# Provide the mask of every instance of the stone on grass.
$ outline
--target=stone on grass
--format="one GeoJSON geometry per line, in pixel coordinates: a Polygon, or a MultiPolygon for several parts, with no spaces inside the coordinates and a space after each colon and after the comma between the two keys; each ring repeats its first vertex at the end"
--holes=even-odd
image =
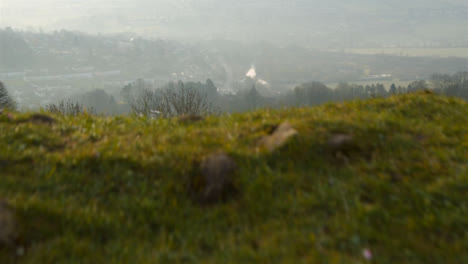
{"type": "Polygon", "coordinates": [[[197,189],[199,203],[200,202],[204,204],[219,202],[225,200],[235,192],[235,189],[233,185],[233,176],[237,166],[234,160],[224,153],[216,153],[218,154],[213,154],[207,157],[200,163],[199,172],[201,179],[201,184],[197,189]]]}
{"type": "Polygon", "coordinates": [[[259,145],[261,147],[266,149],[271,152],[281,147],[287,143],[289,139],[297,135],[297,131],[287,122],[285,122],[281,124],[272,132],[272,134],[264,137],[260,140],[259,145]]]}
{"type": "Polygon", "coordinates": [[[354,141],[352,136],[345,134],[334,134],[328,141],[328,143],[327,143],[330,148],[335,151],[341,150],[345,150],[350,147],[354,145],[354,141]]]}
{"type": "Polygon", "coordinates": [[[340,134],[335,134],[330,137],[327,143],[327,145],[331,152],[337,160],[346,162],[348,164],[349,160],[353,155],[352,153],[356,152],[360,149],[359,148],[355,143],[354,138],[350,135],[342,133],[338,133],[340,134]]]}

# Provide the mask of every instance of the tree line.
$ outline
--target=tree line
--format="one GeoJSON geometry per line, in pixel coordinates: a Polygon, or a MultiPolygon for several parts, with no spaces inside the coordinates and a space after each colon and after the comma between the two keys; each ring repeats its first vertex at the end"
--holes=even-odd
{"type": "Polygon", "coordinates": [[[142,115],[168,117],[190,114],[196,114],[201,115],[219,112],[241,112],[268,107],[272,108],[302,106],[311,106],[329,102],[340,102],[348,100],[390,96],[400,94],[410,93],[422,90],[432,90],[436,93],[445,95],[458,97],[468,100],[468,72],[459,72],[453,75],[445,74],[434,74],[427,80],[414,81],[407,86],[397,86],[393,84],[387,87],[380,83],[369,85],[361,85],[343,82],[338,84],[334,89],[320,82],[310,82],[302,84],[287,92],[276,96],[263,95],[255,82],[251,82],[251,87],[241,90],[234,94],[220,94],[209,78],[206,83],[184,82],[180,81],[176,83],[172,82],[161,88],[154,88],[149,84],[142,80],[127,85],[122,89],[121,94],[130,105],[133,112],[142,115]]]}
{"type": "MultiPolygon", "coordinates": [[[[430,89],[439,94],[462,98],[468,101],[468,72],[460,72],[453,74],[434,74],[427,80],[414,81],[405,87],[393,84],[387,88],[383,84],[361,85],[342,82],[333,89],[322,83],[313,81],[299,85],[287,92],[273,96],[264,94],[255,81],[248,82],[249,88],[245,88],[236,93],[226,94],[220,93],[212,80],[208,79],[205,83],[199,82],[170,82],[164,86],[158,88],[143,80],[139,79],[124,86],[120,92],[121,101],[117,102],[113,97],[101,89],[96,89],[83,94],[80,99],[75,102],[69,100],[47,105],[44,109],[65,114],[77,114],[83,112],[103,114],[117,114],[132,113],[145,116],[165,118],[184,115],[206,115],[220,113],[240,112],[254,110],[260,108],[270,108],[311,106],[329,102],[340,102],[348,100],[378,97],[384,97],[430,89]]],[[[8,93],[6,88],[0,81],[0,108],[16,109],[17,105],[8,93]]]]}

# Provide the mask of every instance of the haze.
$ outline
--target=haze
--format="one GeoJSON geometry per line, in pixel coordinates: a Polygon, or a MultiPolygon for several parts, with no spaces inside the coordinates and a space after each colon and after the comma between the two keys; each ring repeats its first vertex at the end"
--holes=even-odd
{"type": "Polygon", "coordinates": [[[309,47],[338,47],[413,46],[431,43],[435,45],[459,45],[468,41],[468,2],[463,0],[447,0],[443,1],[427,0],[331,0],[327,1],[307,0],[260,0],[254,1],[242,0],[232,1],[210,0],[84,0],[80,1],[38,0],[21,1],[15,0],[2,0],[0,26],[48,31],[64,29],[95,33],[133,32],[146,37],[168,38],[186,40],[227,39],[249,42],[268,41],[277,43],[298,44],[309,47]]]}
{"type": "MultiPolygon", "coordinates": [[[[247,106],[242,107],[254,86],[263,97],[261,106],[279,106],[286,102],[291,102],[289,93],[304,84],[318,82],[314,89],[334,89],[340,83],[347,82],[360,86],[365,92],[354,95],[336,96],[332,98],[351,98],[374,95],[371,91],[380,89],[380,95],[394,87],[401,87],[400,91],[411,91],[414,87],[411,83],[430,79],[433,74],[454,74],[468,71],[468,1],[464,0],[327,0],[239,0],[233,1],[211,0],[33,0],[0,0],[0,79],[10,91],[20,108],[34,109],[69,99],[76,101],[80,98],[94,98],[101,94],[102,98],[113,97],[112,104],[127,105],[126,112],[130,112],[128,95],[129,85],[137,92],[143,89],[153,90],[173,86],[170,82],[182,82],[193,84],[200,89],[213,92],[212,103],[227,112],[250,110],[247,106]],[[224,97],[230,94],[238,97],[224,97]]],[[[106,112],[119,113],[114,105],[106,112]]],[[[92,107],[101,106],[102,102],[94,102],[92,107]]],[[[321,103],[331,99],[323,96],[321,103]]]]}

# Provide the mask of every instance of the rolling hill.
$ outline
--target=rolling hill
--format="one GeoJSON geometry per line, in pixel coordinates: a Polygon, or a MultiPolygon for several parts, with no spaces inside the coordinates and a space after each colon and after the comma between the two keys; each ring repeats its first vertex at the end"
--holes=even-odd
{"type": "MultiPolygon", "coordinates": [[[[194,118],[155,120],[137,117],[59,116],[46,113],[12,113],[4,111],[0,115],[0,196],[13,208],[5,213],[15,213],[17,227],[8,243],[0,248],[0,259],[17,263],[366,263],[463,263],[468,261],[467,211],[468,171],[468,104],[460,100],[421,92],[421,93],[314,107],[256,111],[250,113],[208,117],[200,120],[194,118]],[[284,142],[275,136],[283,128],[291,132],[284,142]],[[207,173],[213,165],[220,177],[213,182],[207,173]],[[281,143],[267,151],[260,142],[273,141],[281,143]]],[[[0,216],[7,209],[1,205],[0,216]]],[[[6,232],[0,225],[0,236],[6,232]]]]}

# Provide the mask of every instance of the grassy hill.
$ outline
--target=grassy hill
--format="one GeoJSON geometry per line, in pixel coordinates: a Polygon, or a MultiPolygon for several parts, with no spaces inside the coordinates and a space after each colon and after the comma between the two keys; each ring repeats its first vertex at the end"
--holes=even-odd
{"type": "Polygon", "coordinates": [[[368,263],[468,263],[468,103],[424,92],[388,98],[359,101],[308,108],[257,111],[249,113],[207,118],[201,121],[155,120],[135,117],[53,116],[54,120],[29,113],[1,113],[0,118],[0,195],[15,209],[18,225],[18,238],[14,246],[2,246],[0,252],[1,262],[34,263],[368,263]],[[206,204],[194,198],[194,179],[199,179],[200,164],[207,156],[223,151],[236,163],[232,183],[235,192],[228,193],[222,201],[206,204]],[[271,152],[258,148],[258,142],[286,120],[299,132],[286,145],[271,152]],[[15,257],[14,251],[21,246],[25,248],[23,256],[15,257]],[[332,141],[338,136],[346,138],[346,144],[332,141]],[[372,259],[368,260],[362,255],[372,253],[372,259]]]}

